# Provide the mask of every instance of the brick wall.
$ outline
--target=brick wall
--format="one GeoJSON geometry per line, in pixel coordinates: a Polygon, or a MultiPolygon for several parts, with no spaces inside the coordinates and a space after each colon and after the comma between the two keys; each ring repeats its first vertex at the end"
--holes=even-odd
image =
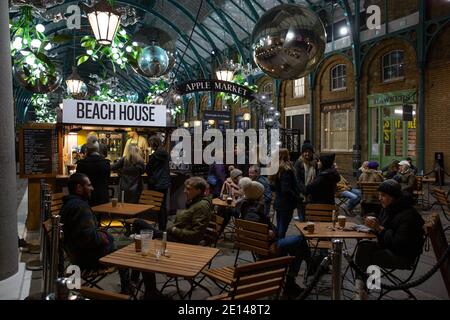
{"type": "Polygon", "coordinates": [[[425,77],[426,89],[425,104],[426,109],[425,118],[425,172],[431,171],[434,163],[434,152],[444,152],[444,159],[445,171],[450,173],[450,127],[449,123],[450,113],[450,89],[449,85],[450,81],[450,26],[447,26],[434,41],[429,52],[425,77]]]}
{"type": "MultiPolygon", "coordinates": [[[[314,114],[315,138],[314,144],[317,151],[321,151],[321,117],[320,108],[323,103],[332,103],[347,102],[350,100],[354,99],[354,76],[352,63],[347,58],[342,55],[336,54],[338,55],[333,55],[324,61],[321,67],[317,77],[316,87],[315,91],[316,97],[314,114]],[[346,89],[337,91],[331,91],[330,79],[331,81],[330,73],[332,68],[339,64],[343,64],[346,65],[347,80],[346,89]]],[[[336,161],[339,165],[340,170],[349,173],[352,171],[352,152],[336,152],[336,161]]]]}
{"type": "Polygon", "coordinates": [[[427,2],[427,16],[428,18],[432,18],[446,16],[450,15],[450,3],[446,0],[426,0],[427,2]]]}

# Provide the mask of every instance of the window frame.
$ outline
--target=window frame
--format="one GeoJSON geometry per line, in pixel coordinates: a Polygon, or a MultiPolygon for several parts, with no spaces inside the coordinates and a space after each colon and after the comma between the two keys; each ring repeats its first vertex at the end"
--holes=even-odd
{"type": "Polygon", "coordinates": [[[383,83],[387,83],[395,81],[404,80],[405,78],[404,72],[405,60],[405,51],[401,49],[394,49],[383,55],[381,60],[382,76],[382,81],[383,83]],[[396,72],[396,76],[387,79],[386,76],[386,69],[388,69],[389,68],[395,68],[396,72]],[[397,52],[401,52],[402,54],[402,60],[395,63],[392,62],[392,55],[397,52]],[[403,75],[399,76],[397,76],[398,73],[399,75],[400,66],[401,66],[403,67],[402,71],[403,75]],[[388,58],[389,60],[387,65],[385,65],[385,59],[388,58]]]}
{"type": "Polygon", "coordinates": [[[295,98],[301,98],[305,97],[305,77],[301,77],[303,78],[300,78],[293,80],[293,88],[292,97],[295,98]],[[297,88],[301,88],[300,93],[301,94],[297,94],[297,88]],[[298,81],[301,84],[297,85],[298,81]]]}
{"type": "Polygon", "coordinates": [[[341,110],[331,110],[325,112],[321,111],[321,141],[323,142],[321,145],[321,151],[326,152],[352,152],[354,143],[355,133],[355,129],[353,124],[353,130],[350,130],[351,126],[350,120],[354,120],[355,112],[354,108],[349,109],[341,110]],[[346,135],[347,145],[348,149],[339,149],[329,147],[331,133],[330,129],[331,127],[332,115],[337,112],[341,112],[346,111],[346,135]],[[353,116],[351,116],[351,112],[353,112],[353,116]]]}
{"type": "Polygon", "coordinates": [[[330,69],[330,91],[334,92],[335,91],[339,91],[348,89],[347,88],[347,66],[348,65],[341,63],[334,66],[330,69]],[[340,87],[334,87],[334,83],[339,84],[339,80],[341,80],[344,86],[340,87]],[[339,73],[339,69],[337,68],[341,68],[341,73],[339,73]],[[333,74],[336,69],[336,75],[333,74]]]}

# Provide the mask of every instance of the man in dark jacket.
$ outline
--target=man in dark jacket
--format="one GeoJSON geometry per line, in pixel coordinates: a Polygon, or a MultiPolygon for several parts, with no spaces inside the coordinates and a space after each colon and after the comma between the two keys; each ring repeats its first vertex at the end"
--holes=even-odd
{"type": "Polygon", "coordinates": [[[63,198],[63,205],[60,212],[64,235],[64,246],[72,264],[78,265],[82,270],[87,269],[98,269],[98,259],[114,250],[114,239],[109,233],[99,230],[96,218],[88,204],[88,200],[92,194],[93,188],[90,179],[84,174],[80,173],[76,173],[70,176],[68,184],[69,194],[63,198]]]}
{"type": "Polygon", "coordinates": [[[158,225],[160,230],[165,230],[167,223],[167,212],[166,203],[168,190],[170,186],[170,178],[169,155],[162,145],[161,139],[155,135],[149,138],[149,144],[153,152],[149,157],[146,167],[146,171],[148,178],[148,189],[165,194],[163,200],[158,218],[158,225]]]}
{"type": "Polygon", "coordinates": [[[76,172],[79,173],[83,173],[88,176],[94,189],[89,200],[89,206],[95,206],[109,202],[108,186],[108,182],[110,175],[110,161],[103,158],[99,153],[99,146],[98,141],[88,143],[87,150],[88,154],[86,158],[78,161],[76,172]]]}
{"type": "Polygon", "coordinates": [[[324,154],[319,157],[318,167],[320,171],[316,178],[310,184],[306,186],[306,194],[310,196],[310,203],[331,204],[335,204],[335,198],[336,186],[340,179],[340,175],[334,167],[335,154],[324,154]]]}
{"type": "Polygon", "coordinates": [[[306,186],[310,184],[315,178],[317,174],[317,163],[314,157],[314,149],[312,144],[307,141],[305,141],[302,146],[301,151],[301,156],[297,160],[294,165],[295,170],[296,174],[296,178],[300,192],[299,203],[297,209],[297,213],[299,221],[304,221],[305,197],[306,190],[306,186]]]}
{"type": "MultiPolygon", "coordinates": [[[[423,219],[413,206],[408,194],[402,193],[400,184],[393,179],[389,179],[380,184],[379,189],[379,199],[382,206],[382,210],[377,217],[367,217],[364,223],[376,233],[378,242],[366,241],[360,241],[355,257],[355,262],[364,272],[370,264],[385,268],[406,269],[412,266],[417,257],[421,254],[424,241],[423,219]]],[[[367,298],[366,285],[361,279],[357,279],[356,284],[357,295],[362,299],[367,298]]]]}

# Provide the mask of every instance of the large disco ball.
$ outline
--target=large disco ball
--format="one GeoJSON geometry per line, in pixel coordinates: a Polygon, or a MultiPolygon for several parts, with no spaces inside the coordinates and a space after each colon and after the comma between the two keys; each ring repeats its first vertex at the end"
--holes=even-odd
{"type": "Polygon", "coordinates": [[[153,45],[144,48],[138,58],[138,64],[140,71],[148,77],[158,77],[164,74],[168,67],[169,63],[169,59],[168,55],[166,51],[160,47],[155,45],[153,45]]]}
{"type": "Polygon", "coordinates": [[[253,57],[256,64],[260,67],[263,72],[272,77],[277,79],[290,80],[301,78],[311,72],[318,63],[322,57],[325,49],[326,37],[325,29],[320,19],[314,12],[303,6],[292,4],[282,4],[271,9],[264,14],[256,24],[252,33],[252,41],[253,57]]]}

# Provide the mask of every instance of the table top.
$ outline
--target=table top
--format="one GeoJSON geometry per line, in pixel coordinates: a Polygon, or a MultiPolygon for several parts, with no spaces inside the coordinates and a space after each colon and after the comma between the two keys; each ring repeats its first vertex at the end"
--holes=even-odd
{"type": "MultiPolygon", "coordinates": [[[[314,233],[311,234],[306,231],[306,222],[302,222],[296,221],[295,225],[303,234],[306,239],[318,239],[325,238],[323,239],[336,238],[345,238],[350,239],[348,238],[359,239],[369,239],[376,238],[376,234],[354,231],[345,231],[339,228],[337,222],[334,232],[331,228],[332,224],[331,222],[315,222],[315,228],[314,233]]],[[[351,223],[346,222],[346,227],[351,223]]]]}
{"type": "Polygon", "coordinates": [[[112,202],[92,207],[92,211],[95,213],[107,213],[126,216],[134,216],[149,211],[156,206],[152,205],[139,204],[129,203],[118,203],[116,207],[112,207],[112,202]]]}
{"type": "Polygon", "coordinates": [[[150,253],[145,256],[140,252],[136,252],[134,243],[101,258],[100,263],[122,267],[130,268],[144,272],[153,272],[165,274],[169,276],[191,279],[195,278],[219,252],[219,249],[208,247],[172,242],[167,242],[167,252],[166,256],[161,256],[158,261],[155,255],[155,243],[161,241],[153,239],[150,243],[150,253]]]}
{"type": "Polygon", "coordinates": [[[212,204],[215,205],[225,207],[232,207],[232,208],[236,207],[236,202],[234,199],[231,204],[228,204],[226,201],[219,198],[215,198],[212,200],[212,204]]]}

